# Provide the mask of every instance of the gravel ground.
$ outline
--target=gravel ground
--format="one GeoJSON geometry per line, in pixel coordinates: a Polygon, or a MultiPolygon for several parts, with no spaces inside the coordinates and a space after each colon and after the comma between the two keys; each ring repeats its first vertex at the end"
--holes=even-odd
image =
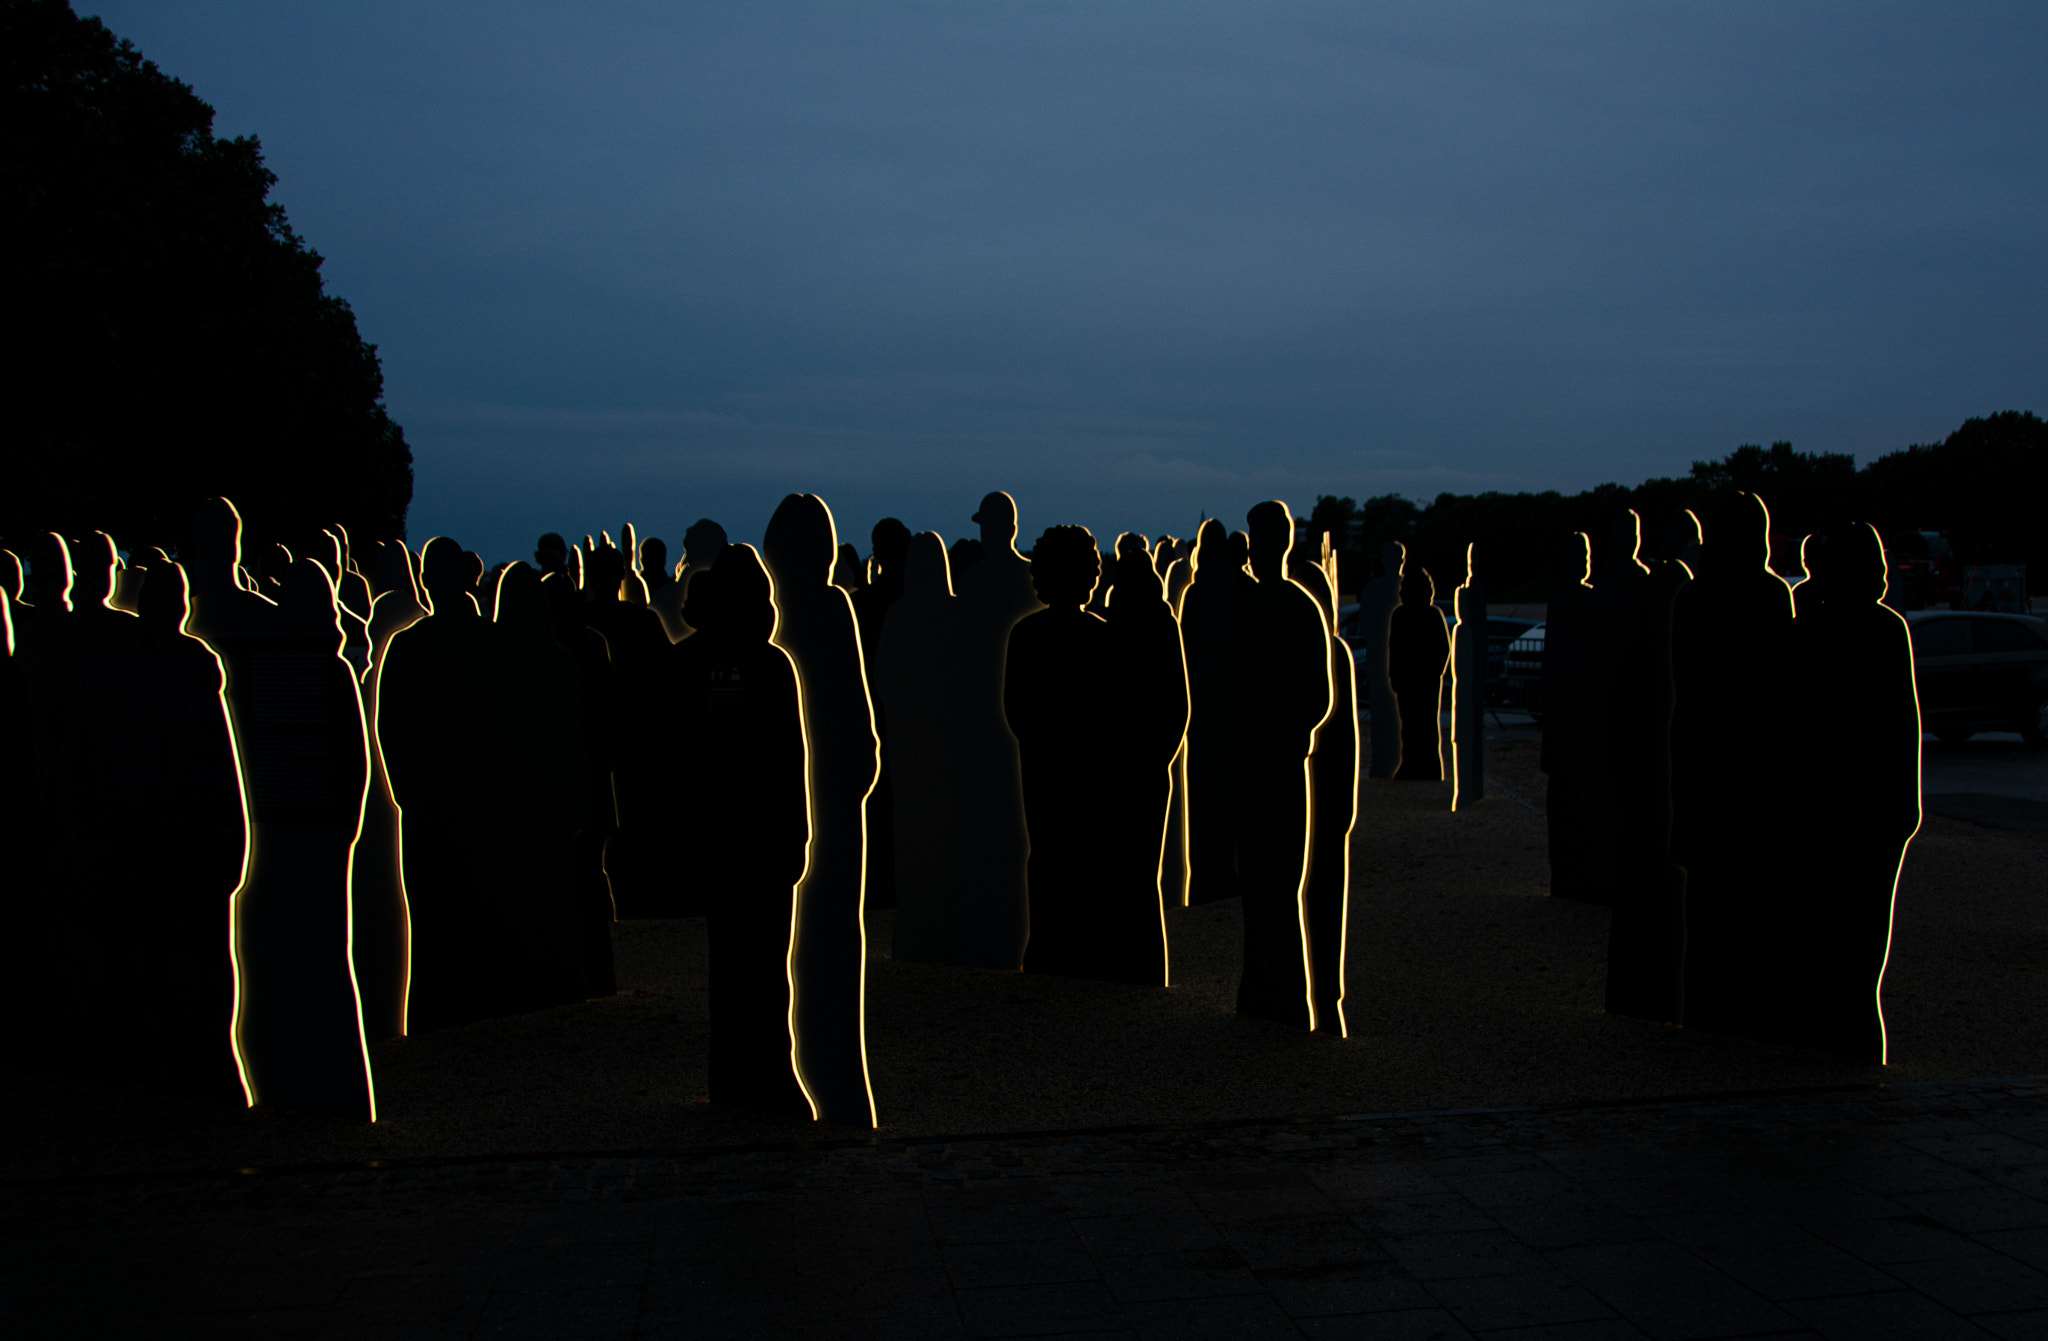
{"type": "MultiPolygon", "coordinates": [[[[1348,1039],[1306,1035],[1232,1014],[1240,914],[1235,902],[1170,913],[1173,988],[1160,990],[899,963],[887,958],[889,914],[872,916],[868,1051],[885,1135],[916,1136],[1678,1096],[1837,1084],[2048,1073],[2043,971],[2048,962],[2048,853],[2037,838],[1931,817],[1906,861],[1887,996],[1894,1064],[1887,1068],[1605,1015],[1601,1008],[1607,916],[1601,909],[1549,898],[1535,745],[1503,741],[1488,746],[1493,795],[1468,813],[1450,816],[1445,787],[1366,782],[1354,852],[1348,1039]]],[[[623,923],[616,930],[621,993],[615,998],[375,1046],[381,1121],[369,1127],[277,1112],[232,1113],[116,1089],[9,1073],[0,1117],[9,1132],[0,1178],[117,1170],[194,1169],[472,1154],[641,1150],[854,1136],[844,1129],[765,1120],[705,1103],[705,941],[702,920],[623,923]]]]}

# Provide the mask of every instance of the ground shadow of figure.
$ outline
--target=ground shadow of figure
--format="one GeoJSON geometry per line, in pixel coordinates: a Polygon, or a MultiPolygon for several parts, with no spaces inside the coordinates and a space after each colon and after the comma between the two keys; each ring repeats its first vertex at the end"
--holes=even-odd
{"type": "Polygon", "coordinates": [[[1240,596],[1235,651],[1238,788],[1238,872],[1243,901],[1243,964],[1237,1000],[1237,1012],[1311,1029],[1316,1022],[1306,973],[1314,959],[1303,904],[1310,836],[1311,777],[1309,765],[1317,730],[1330,714],[1333,700],[1329,629],[1313,596],[1287,576],[1288,558],[1293,545],[1293,515],[1282,501],[1257,504],[1248,515],[1252,582],[1240,596]]]}
{"type": "Polygon", "coordinates": [[[1110,659],[1105,667],[1114,706],[1107,724],[1111,774],[1103,821],[1109,866],[1107,897],[1100,914],[1104,977],[1139,984],[1168,985],[1168,950],[1164,921],[1163,854],[1173,790],[1173,767],[1185,735],[1189,714],[1186,672],[1179,625],[1166,601],[1165,588],[1143,536],[1126,533],[1117,540],[1113,591],[1107,607],[1110,659]]]}
{"type": "Polygon", "coordinates": [[[1005,669],[1010,635],[1018,620],[1043,607],[1033,590],[1031,565],[1014,547],[1018,528],[1016,504],[1007,492],[986,493],[971,519],[979,526],[982,557],[969,570],[954,573],[958,595],[955,658],[961,697],[955,724],[960,744],[954,755],[955,783],[975,803],[956,814],[959,847],[975,897],[962,925],[963,962],[1013,970],[1022,964],[1030,929],[1027,865],[1029,851],[1018,744],[1007,723],[1004,706],[1005,669]]]}
{"type": "Polygon", "coordinates": [[[1192,573],[1184,592],[1181,613],[1190,709],[1185,745],[1187,900],[1191,905],[1238,896],[1237,805],[1238,774],[1235,663],[1242,582],[1233,563],[1234,548],[1220,519],[1207,519],[1198,530],[1191,561],[1192,573]]]}
{"type": "Polygon", "coordinates": [[[1430,573],[1419,567],[1402,572],[1400,605],[1391,616],[1388,640],[1389,681],[1396,699],[1401,729],[1400,763],[1391,776],[1396,780],[1443,781],[1441,710],[1442,683],[1451,655],[1451,637],[1443,612],[1434,605],[1435,587],[1430,573]]]}
{"type": "Polygon", "coordinates": [[[1783,659],[1787,655],[1794,609],[1789,586],[1769,569],[1769,514],[1761,498],[1745,492],[1719,508],[1705,529],[1699,572],[1676,597],[1673,621],[1674,708],[1672,728],[1673,856],[1687,871],[1684,1024],[1723,1032],[1769,1036],[1774,1027],[1764,993],[1777,966],[1775,926],[1784,884],[1782,841],[1795,818],[1782,815],[1779,807],[1784,748],[1780,735],[1783,659]]]}
{"type": "Polygon", "coordinates": [[[1674,702],[1672,624],[1675,601],[1692,576],[1681,555],[1698,553],[1698,523],[1691,511],[1681,510],[1673,517],[1659,548],[1663,556],[1649,563],[1633,634],[1620,650],[1607,715],[1610,764],[1615,781],[1617,832],[1605,1006],[1609,1012],[1674,1023],[1682,1020],[1685,944],[1685,872],[1671,856],[1671,725],[1674,702]]]}
{"type": "Polygon", "coordinates": [[[835,562],[836,528],[829,507],[814,495],[788,495],[765,528],[763,550],[773,578],[778,620],[775,641],[793,660],[798,678],[807,747],[810,842],[807,866],[795,893],[794,949],[790,963],[796,1060],[803,1084],[822,1121],[873,1127],[876,1117],[864,1041],[864,933],[865,801],[879,770],[879,748],[852,605],[846,592],[829,582],[835,562]]]}
{"type": "Polygon", "coordinates": [[[1392,779],[1400,765],[1402,754],[1402,718],[1391,675],[1389,656],[1393,616],[1399,606],[1406,565],[1406,547],[1399,541],[1387,541],[1382,547],[1379,561],[1380,571],[1360,588],[1355,619],[1359,632],[1355,635],[1365,655],[1357,673],[1362,677],[1361,688],[1369,717],[1368,777],[1392,779]]]}
{"type": "Polygon", "coordinates": [[[1084,609],[1099,581],[1100,556],[1091,533],[1081,526],[1055,526],[1042,533],[1030,557],[1034,592],[1047,608],[1020,619],[1010,633],[1004,687],[1006,719],[1018,742],[1030,849],[1028,872],[1030,939],[1022,964],[1026,972],[1079,977],[1098,977],[1103,967],[1097,921],[1107,896],[1110,862],[1099,819],[1097,786],[1108,765],[1106,703],[1097,682],[1111,655],[1109,625],[1084,609]]]}
{"type": "Polygon", "coordinates": [[[680,858],[705,899],[709,934],[711,1017],[709,1083],[712,1102],[795,1116],[814,1115],[798,1079],[791,1023],[790,961],[797,885],[803,874],[809,837],[806,749],[797,672],[788,654],[772,642],[777,616],[771,580],[751,546],[727,545],[709,570],[693,577],[684,615],[695,632],[674,647],[664,710],[651,735],[668,750],[687,740],[694,772],[718,781],[692,795],[680,858]]]}
{"type": "Polygon", "coordinates": [[[379,673],[377,733],[393,798],[400,811],[402,864],[411,931],[406,1031],[415,1034],[500,1014],[495,975],[514,953],[509,927],[500,915],[494,807],[499,807],[496,705],[488,690],[497,677],[497,632],[472,599],[477,564],[452,539],[436,537],[422,551],[421,571],[430,612],[390,638],[379,673]]]}
{"type": "MultiPolygon", "coordinates": [[[[852,595],[868,682],[871,688],[879,685],[878,662],[888,613],[904,591],[906,557],[912,533],[899,519],[884,518],[871,529],[871,561],[866,585],[852,595]]],[[[874,704],[876,733],[882,745],[881,772],[867,802],[867,848],[866,901],[870,908],[894,908],[896,904],[895,872],[896,866],[893,777],[888,756],[889,731],[886,711],[877,693],[874,704]]]]}
{"type": "Polygon", "coordinates": [[[1897,878],[1907,846],[1919,827],[1921,725],[1913,674],[1911,637],[1904,619],[1885,605],[1887,560],[1877,531],[1859,523],[1807,546],[1809,580],[1795,590],[1797,613],[1792,632],[1794,688],[1791,717],[1803,735],[1798,747],[1809,762],[1789,803],[1797,812],[1798,852],[1790,860],[1783,949],[1781,1040],[1873,1063],[1888,1061],[1880,988],[1890,945],[1897,878]]]}
{"type": "Polygon", "coordinates": [[[1464,809],[1484,798],[1484,727],[1488,674],[1488,620],[1485,588],[1477,573],[1478,544],[1467,543],[1465,557],[1465,574],[1453,597],[1454,624],[1452,651],[1453,680],[1451,746],[1453,812],[1464,809]]]}
{"type": "Polygon", "coordinates": [[[1316,599],[1330,627],[1330,666],[1333,697],[1330,716],[1317,731],[1310,763],[1312,795],[1309,873],[1304,887],[1303,912],[1311,956],[1309,976],[1317,1028],[1344,1036],[1349,1032],[1344,1012],[1351,838],[1357,814],[1360,743],[1356,705],[1355,662],[1348,645],[1336,633],[1338,566],[1325,532],[1316,561],[1292,560],[1289,571],[1316,599]]]}
{"type": "Polygon", "coordinates": [[[201,505],[192,525],[190,576],[193,602],[188,628],[215,652],[226,671],[228,702],[250,831],[250,859],[233,901],[238,989],[235,1037],[246,1083],[256,1103],[375,1120],[375,1101],[350,953],[349,870],[369,783],[369,741],[356,677],[341,653],[343,642],[331,577],[313,560],[297,561],[284,573],[276,603],[237,584],[241,521],[231,503],[218,497],[201,505]]]}

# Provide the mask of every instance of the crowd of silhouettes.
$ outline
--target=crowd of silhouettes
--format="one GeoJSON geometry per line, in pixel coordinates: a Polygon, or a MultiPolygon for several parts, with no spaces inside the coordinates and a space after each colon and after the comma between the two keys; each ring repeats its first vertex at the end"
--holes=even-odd
{"type": "MultiPolygon", "coordinates": [[[[1361,772],[1398,781],[1455,779],[1458,807],[1480,797],[1485,642],[1452,635],[1431,576],[1393,544],[1355,607],[1362,664],[1339,632],[1338,572],[1327,535],[1305,544],[1285,503],[1259,503],[1237,533],[1210,519],[1191,540],[1049,526],[1022,552],[1016,502],[996,491],[971,516],[980,534],[953,543],[884,518],[862,558],[815,495],[784,498],[756,550],[700,519],[674,557],[658,537],[542,535],[531,562],[488,563],[450,538],[354,546],[340,528],[243,547],[240,516],[225,499],[202,506],[181,551],[120,554],[109,535],[35,537],[24,562],[0,550],[0,732],[15,869],[16,964],[6,983],[18,1017],[48,1022],[26,1044],[32,1066],[103,1069],[202,1094],[373,1117],[369,1042],[611,994],[614,919],[705,916],[710,946],[712,1100],[866,1126],[876,1120],[863,1037],[867,909],[894,907],[893,955],[905,960],[1162,986],[1170,979],[1166,908],[1238,899],[1244,927],[1237,1010],[1288,1026],[1343,1033],[1350,854],[1361,772]],[[98,842],[99,818],[119,807],[131,842],[98,842]],[[1447,757],[1440,723],[1452,671],[1455,721],[1447,757]]],[[[1566,547],[1550,619],[1545,743],[1554,892],[1613,905],[1609,1009],[1881,1057],[1877,998],[1900,850],[1918,823],[1918,726],[1905,625],[1883,607],[1884,552],[1867,526],[1810,543],[1798,596],[1770,570],[1764,505],[1745,495],[1706,529],[1684,513],[1645,563],[1635,514],[1566,547]],[[1795,747],[1830,761],[1821,784],[1795,747]]],[[[1485,593],[1470,550],[1454,600],[1459,630],[1485,630],[1485,593]]]]}

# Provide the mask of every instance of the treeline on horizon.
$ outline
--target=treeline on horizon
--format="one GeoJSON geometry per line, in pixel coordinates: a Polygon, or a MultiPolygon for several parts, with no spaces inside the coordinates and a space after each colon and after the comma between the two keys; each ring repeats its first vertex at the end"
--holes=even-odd
{"type": "Polygon", "coordinates": [[[1708,526],[1716,508],[1742,491],[1762,496],[1772,515],[1773,565],[1781,574],[1797,570],[1799,539],[1852,522],[1870,522],[1886,537],[1898,532],[1943,531],[1964,563],[2026,563],[2034,588],[2048,581],[2048,424],[2031,412],[2007,411],[1967,421],[1943,441],[1884,454],[1859,469],[1850,454],[1799,452],[1788,442],[1741,446],[1719,461],[1696,461],[1685,478],[1652,478],[1632,487],[1610,482],[1580,493],[1443,493],[1425,505],[1392,493],[1365,499],[1320,495],[1310,516],[1310,535],[1328,531],[1339,554],[1342,590],[1352,594],[1376,573],[1385,542],[1402,541],[1446,597],[1463,576],[1466,544],[1478,544],[1477,567],[1491,603],[1547,601],[1574,533],[1607,527],[1624,508],[1641,515],[1645,554],[1655,554],[1670,521],[1680,509],[1690,509],[1708,526]]]}

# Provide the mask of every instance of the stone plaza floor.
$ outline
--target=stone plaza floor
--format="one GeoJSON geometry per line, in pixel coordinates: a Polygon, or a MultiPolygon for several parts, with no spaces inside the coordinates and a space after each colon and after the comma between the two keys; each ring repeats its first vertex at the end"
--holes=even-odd
{"type": "Polygon", "coordinates": [[[11,1180],[0,1199],[0,1333],[12,1337],[803,1337],[1401,1338],[2048,1337],[2048,1081],[2026,1078],[1841,1087],[1792,1093],[928,1140],[914,1139],[11,1180]]]}

